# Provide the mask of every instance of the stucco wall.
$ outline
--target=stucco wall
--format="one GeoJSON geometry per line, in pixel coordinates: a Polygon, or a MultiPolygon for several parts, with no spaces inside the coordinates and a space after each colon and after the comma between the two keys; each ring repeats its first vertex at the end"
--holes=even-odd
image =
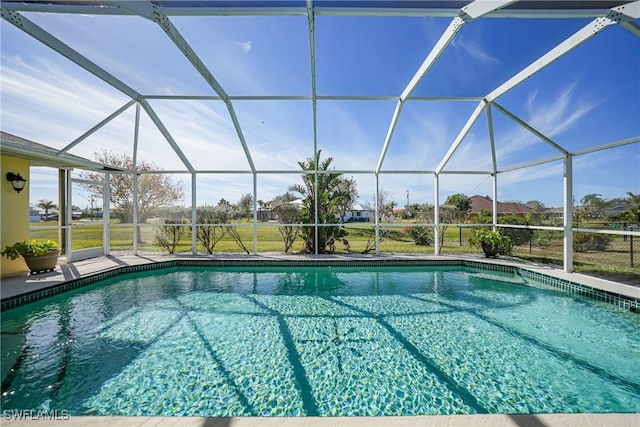
{"type": "MultiPolygon", "coordinates": [[[[5,246],[10,245],[18,241],[23,241],[28,239],[29,215],[29,183],[28,180],[24,188],[19,194],[14,190],[11,184],[5,177],[8,172],[18,173],[24,178],[30,180],[29,169],[29,161],[6,156],[0,156],[1,160],[0,167],[1,194],[0,205],[0,217],[1,235],[0,246],[3,250],[5,246]]],[[[10,276],[22,274],[26,274],[27,270],[26,264],[22,258],[13,261],[2,256],[0,267],[0,272],[2,276],[10,276]]]]}

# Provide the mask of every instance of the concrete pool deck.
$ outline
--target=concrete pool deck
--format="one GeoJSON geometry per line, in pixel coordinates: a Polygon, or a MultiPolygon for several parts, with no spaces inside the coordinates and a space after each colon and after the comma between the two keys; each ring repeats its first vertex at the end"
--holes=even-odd
{"type": "MultiPolygon", "coordinates": [[[[234,418],[168,417],[72,417],[67,420],[61,420],[60,424],[68,427],[85,426],[109,427],[113,426],[122,427],[638,427],[640,423],[640,414],[527,414],[525,415],[458,415],[395,417],[324,417],[284,418],[262,418],[256,417],[234,418]]],[[[44,425],[42,420],[3,420],[2,425],[14,427],[44,425]]]]}
{"type": "MultiPolygon", "coordinates": [[[[342,426],[346,427],[385,426],[393,427],[418,426],[449,427],[453,426],[484,427],[583,427],[601,426],[640,427],[640,414],[538,414],[510,415],[500,414],[397,417],[355,417],[243,418],[155,417],[71,417],[62,424],[69,426],[164,426],[275,427],[315,427],[342,426]]],[[[192,259],[277,261],[306,259],[315,260],[337,259],[370,260],[400,259],[421,260],[467,260],[518,267],[633,298],[640,299],[640,288],[575,273],[570,274],[551,267],[528,263],[509,258],[486,259],[478,255],[457,256],[399,255],[358,255],[354,254],[309,256],[276,254],[236,255],[229,254],[210,256],[143,254],[136,256],[129,253],[105,257],[99,257],[71,263],[60,263],[53,272],[35,275],[4,278],[0,279],[0,295],[3,299],[51,287],[72,280],[124,267],[169,261],[176,259],[192,259]]],[[[43,419],[12,420],[3,413],[2,425],[12,426],[43,425],[43,419]]]]}

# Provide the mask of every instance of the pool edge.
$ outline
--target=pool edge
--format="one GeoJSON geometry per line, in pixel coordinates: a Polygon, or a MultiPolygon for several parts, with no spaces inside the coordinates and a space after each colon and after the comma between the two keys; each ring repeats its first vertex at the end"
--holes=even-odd
{"type": "MultiPolygon", "coordinates": [[[[598,426],[637,427],[640,422],[640,414],[622,414],[618,413],[600,414],[579,414],[520,414],[514,415],[502,414],[445,415],[400,417],[396,416],[382,417],[296,417],[284,418],[278,417],[270,418],[254,417],[232,418],[174,417],[143,417],[73,416],[65,421],[64,425],[69,427],[84,426],[107,426],[136,427],[140,426],[153,427],[159,426],[202,427],[307,427],[379,427],[413,427],[417,426],[442,427],[482,426],[501,427],[594,427],[598,426]]],[[[43,420],[5,420],[1,424],[15,427],[32,425],[39,422],[41,425],[43,420]]]]}
{"type": "Polygon", "coordinates": [[[388,267],[411,266],[456,266],[477,268],[491,271],[516,272],[527,279],[534,280],[542,287],[558,290],[606,302],[627,310],[640,311],[640,288],[573,273],[569,274],[549,267],[522,263],[507,259],[490,260],[482,258],[449,257],[368,256],[364,257],[326,255],[314,257],[271,256],[231,257],[185,257],[177,256],[170,259],[143,257],[100,257],[110,262],[93,263],[83,272],[78,269],[73,270],[73,264],[59,266],[59,271],[51,275],[31,276],[14,279],[13,295],[5,296],[5,287],[3,282],[0,308],[1,312],[124,274],[178,267],[270,267],[274,266],[289,267],[388,267]],[[32,289],[26,289],[31,278],[32,289]],[[25,287],[20,287],[20,281],[24,282],[25,287]]]}

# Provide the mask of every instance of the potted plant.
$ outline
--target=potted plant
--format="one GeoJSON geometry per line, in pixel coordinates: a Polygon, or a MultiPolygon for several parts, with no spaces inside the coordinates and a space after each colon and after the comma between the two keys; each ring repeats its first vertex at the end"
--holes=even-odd
{"type": "Polygon", "coordinates": [[[507,236],[502,235],[499,231],[486,228],[481,228],[476,230],[475,230],[473,235],[469,240],[471,245],[482,247],[484,253],[487,258],[491,257],[496,258],[498,254],[504,255],[511,253],[512,245],[511,239],[507,236]]]}
{"type": "Polygon", "coordinates": [[[12,246],[7,246],[0,254],[14,261],[20,256],[24,258],[31,274],[47,271],[53,271],[57,262],[59,251],[57,242],[53,240],[45,240],[43,241],[33,240],[14,243],[12,246]]]}

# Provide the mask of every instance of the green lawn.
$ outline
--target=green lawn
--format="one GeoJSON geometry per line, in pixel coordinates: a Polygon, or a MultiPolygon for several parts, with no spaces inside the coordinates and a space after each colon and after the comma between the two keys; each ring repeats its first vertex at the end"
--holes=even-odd
{"type": "MultiPolygon", "coordinates": [[[[349,244],[349,251],[346,245],[341,242],[336,242],[336,253],[361,252],[372,246],[375,238],[373,225],[369,223],[355,223],[345,225],[349,234],[345,238],[349,244]]],[[[402,231],[402,227],[382,227],[389,235],[380,242],[380,250],[386,252],[413,253],[434,253],[433,246],[417,246],[407,234],[402,231]]],[[[98,247],[102,246],[102,223],[75,222],[72,232],[73,250],[98,247]]],[[[259,252],[284,252],[284,247],[283,239],[276,223],[259,223],[257,229],[257,248],[259,252]]],[[[133,250],[133,226],[129,224],[119,224],[117,220],[112,220],[110,227],[111,250],[133,250]]],[[[457,252],[469,252],[469,248],[466,243],[471,232],[469,228],[463,228],[463,251],[458,244],[458,227],[449,227],[445,235],[445,248],[448,253],[457,252]]],[[[161,252],[161,249],[152,244],[157,228],[155,224],[144,224],[140,226],[142,238],[138,246],[140,250],[161,252]]],[[[253,247],[253,232],[252,221],[238,221],[236,228],[245,246],[251,251],[253,247]]],[[[215,245],[215,252],[242,252],[242,250],[231,237],[227,236],[215,245]]],[[[39,239],[58,239],[58,233],[57,229],[31,231],[30,238],[39,239]]],[[[191,234],[181,240],[177,252],[191,252],[191,234]]],[[[295,252],[301,250],[303,246],[302,238],[298,238],[290,252],[295,252]]],[[[53,222],[39,222],[33,226],[55,226],[53,222]]],[[[198,243],[198,251],[205,252],[202,246],[198,243]]]]}
{"type": "MultiPolygon", "coordinates": [[[[593,275],[640,286],[640,256],[635,255],[633,268],[630,264],[630,242],[621,236],[615,236],[614,240],[605,251],[593,251],[582,253],[574,252],[574,268],[578,271],[593,275]]],[[[529,245],[514,247],[514,256],[542,263],[562,265],[563,246],[560,232],[549,232],[547,238],[533,244],[529,249],[529,245]]],[[[424,246],[416,245],[408,234],[400,226],[394,227],[381,225],[381,234],[386,234],[380,243],[380,253],[409,253],[434,254],[434,245],[424,246]]],[[[372,223],[351,223],[346,225],[348,247],[342,242],[336,242],[335,253],[359,253],[373,246],[375,232],[372,223]]],[[[72,234],[73,250],[102,247],[102,223],[81,222],[74,223],[72,234]]],[[[450,225],[446,230],[441,254],[480,253],[479,249],[469,246],[468,241],[473,229],[467,227],[462,227],[460,244],[460,229],[450,225]]],[[[276,223],[259,223],[257,229],[257,252],[283,252],[285,247],[276,223]]],[[[129,224],[119,224],[117,220],[112,220],[110,227],[110,242],[112,251],[133,251],[133,226],[129,224]]],[[[139,250],[162,253],[162,249],[152,244],[159,226],[151,224],[140,225],[141,240],[138,245],[139,250]]],[[[245,247],[252,253],[253,247],[253,229],[251,220],[238,221],[236,228],[245,247]]],[[[215,245],[214,252],[244,252],[230,236],[226,236],[215,245]]],[[[32,230],[29,238],[58,240],[58,229],[32,230]]],[[[181,240],[177,248],[176,253],[191,253],[191,234],[181,240]]],[[[294,253],[300,251],[303,246],[302,238],[298,238],[289,252],[294,253]]],[[[636,239],[634,254],[640,251],[640,239],[636,239]]],[[[39,226],[54,226],[52,222],[43,222],[32,225],[39,226]]],[[[197,246],[199,253],[206,253],[199,242],[197,246]]]]}

